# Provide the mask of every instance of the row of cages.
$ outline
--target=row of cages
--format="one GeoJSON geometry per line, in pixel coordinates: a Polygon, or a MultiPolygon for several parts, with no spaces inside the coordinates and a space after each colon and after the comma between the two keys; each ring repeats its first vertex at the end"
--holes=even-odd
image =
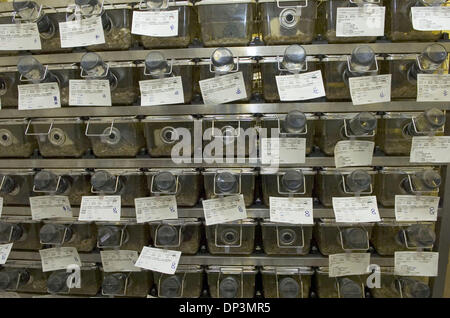
{"type": "Polygon", "coordinates": [[[351,100],[350,79],[358,77],[392,74],[391,90],[383,94],[390,94],[392,100],[416,99],[418,90],[418,75],[423,74],[448,74],[448,53],[444,46],[436,43],[428,45],[421,54],[386,54],[378,55],[367,45],[357,46],[350,55],[330,55],[310,56],[301,45],[292,45],[287,47],[283,56],[263,57],[238,57],[229,48],[216,48],[209,59],[168,59],[159,51],[151,51],[144,61],[105,62],[97,53],[89,52],[83,55],[79,63],[42,65],[39,61],[39,56],[26,55],[19,58],[17,66],[0,67],[0,89],[1,107],[18,107],[19,91],[23,84],[35,84],[54,83],[58,85],[61,106],[77,106],[79,102],[75,97],[71,97],[71,82],[76,83],[80,80],[109,80],[112,106],[140,105],[149,106],[142,102],[141,95],[149,92],[140,90],[140,85],[148,80],[176,79],[181,77],[184,104],[200,103],[202,94],[199,82],[227,75],[242,76],[245,87],[246,97],[242,95],[241,101],[246,102],[260,101],[275,102],[280,101],[280,88],[277,83],[277,77],[282,75],[303,74],[317,71],[321,71],[326,97],[311,98],[310,101],[342,101],[351,100]]]}
{"type": "Polygon", "coordinates": [[[31,262],[11,261],[0,268],[0,289],[20,293],[21,297],[33,297],[30,295],[55,295],[96,297],[150,297],[173,298],[197,298],[201,297],[224,298],[251,298],[255,297],[274,298],[306,298],[310,297],[329,298],[425,298],[430,296],[429,277],[396,276],[392,267],[380,267],[380,286],[376,288],[368,288],[366,283],[368,275],[357,275],[337,277],[329,277],[329,268],[268,266],[261,267],[247,266],[213,266],[179,265],[175,274],[171,275],[143,270],[136,272],[105,272],[102,267],[94,264],[86,263],[81,267],[81,287],[69,289],[65,283],[71,274],[64,271],[42,272],[40,262],[31,262]]]}
{"type": "Polygon", "coordinates": [[[91,252],[98,249],[103,250],[117,249],[141,252],[144,246],[152,246],[181,252],[186,255],[196,255],[205,245],[210,255],[250,255],[257,250],[263,250],[266,255],[290,256],[305,255],[318,249],[323,256],[341,253],[355,253],[376,251],[381,256],[394,256],[395,252],[432,250],[436,239],[434,222],[401,222],[387,218],[377,223],[341,223],[332,218],[324,218],[316,221],[314,225],[300,225],[272,222],[268,219],[247,219],[227,223],[205,226],[201,220],[196,218],[182,218],[174,220],[153,221],[144,224],[129,220],[117,222],[89,222],[61,220],[36,221],[23,217],[3,217],[0,223],[0,242],[6,244],[13,243],[13,250],[39,250],[45,247],[75,247],[80,252],[91,252]]]}
{"type": "Polygon", "coordinates": [[[209,168],[202,171],[194,169],[151,169],[144,172],[138,169],[97,169],[89,171],[82,169],[47,169],[36,171],[29,169],[4,169],[0,170],[1,186],[0,192],[2,196],[4,206],[21,206],[28,205],[31,197],[43,195],[62,195],[67,196],[69,203],[74,206],[80,206],[83,196],[98,195],[96,196],[113,195],[120,196],[122,206],[135,207],[135,199],[150,196],[164,196],[171,195],[175,197],[178,207],[194,207],[203,200],[233,195],[242,195],[246,207],[262,202],[265,206],[270,206],[270,197],[314,197],[325,207],[332,207],[333,197],[351,197],[363,195],[376,195],[379,203],[384,207],[394,207],[396,195],[419,195],[438,196],[440,187],[443,183],[439,168],[427,167],[389,167],[379,168],[367,167],[365,168],[324,168],[314,170],[310,168],[263,168],[259,171],[251,168],[225,168],[209,168]]]}
{"type": "Polygon", "coordinates": [[[376,151],[380,151],[389,156],[410,156],[413,138],[417,136],[443,136],[446,122],[446,112],[433,108],[422,112],[398,112],[376,113],[367,112],[353,113],[304,113],[296,110],[283,114],[247,115],[207,115],[200,118],[196,116],[188,115],[133,117],[53,118],[15,119],[0,119],[0,158],[27,158],[39,156],[46,158],[77,158],[94,156],[98,158],[134,158],[139,157],[166,158],[189,158],[201,156],[212,158],[258,158],[264,155],[260,146],[268,140],[276,138],[287,141],[295,139],[305,143],[305,155],[310,156],[318,154],[333,156],[337,142],[348,140],[357,140],[375,142],[376,151]]]}
{"type": "MultiPolygon", "coordinates": [[[[250,44],[254,36],[260,34],[265,45],[303,43],[310,43],[317,39],[324,40],[330,43],[352,43],[375,42],[379,37],[393,41],[436,41],[442,38],[442,31],[420,31],[414,29],[411,14],[411,7],[446,6],[446,0],[431,1],[403,0],[382,1],[340,0],[319,1],[313,0],[260,0],[257,5],[256,0],[224,1],[204,0],[195,2],[195,6],[189,1],[176,1],[164,0],[138,1],[134,4],[110,4],[106,1],[97,1],[77,0],[65,8],[50,8],[31,1],[13,1],[14,12],[5,12],[0,15],[0,24],[23,23],[36,23],[41,42],[41,50],[31,52],[42,53],[69,52],[73,49],[61,46],[59,23],[81,19],[100,18],[106,43],[87,46],[89,50],[127,50],[137,43],[148,49],[161,48],[182,48],[194,44],[208,46],[245,46],[250,44]],[[372,18],[371,14],[385,23],[385,32],[381,31],[380,36],[363,36],[349,32],[343,35],[337,32],[338,16],[338,8],[356,8],[352,14],[357,17],[363,15],[368,19],[372,18]],[[173,20],[172,24],[162,25],[158,18],[151,18],[152,11],[159,15],[165,11],[169,14],[162,19],[173,20]],[[140,18],[135,31],[132,18],[138,19],[136,15],[139,11],[151,17],[146,19],[140,18]],[[146,31],[140,24],[149,23],[146,31]],[[380,11],[375,9],[385,8],[379,18],[380,11]],[[161,31],[151,30],[153,25],[161,31]],[[137,33],[147,35],[137,35],[132,32],[137,33]]],[[[368,30],[379,26],[374,23],[366,26],[368,30]]],[[[18,52],[5,51],[6,54],[14,54],[18,52]]]]}

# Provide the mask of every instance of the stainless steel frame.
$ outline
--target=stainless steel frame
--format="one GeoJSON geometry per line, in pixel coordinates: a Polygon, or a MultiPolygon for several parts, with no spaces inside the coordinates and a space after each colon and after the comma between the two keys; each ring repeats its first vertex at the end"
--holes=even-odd
{"type": "MultiPolygon", "coordinates": [[[[371,43],[367,44],[378,54],[389,53],[421,53],[429,43],[371,43]]],[[[287,46],[249,46],[247,47],[231,47],[230,49],[236,57],[248,57],[282,56],[287,46]]],[[[313,44],[309,45],[303,45],[308,55],[340,55],[349,54],[360,44],[313,44]]],[[[162,52],[167,59],[182,59],[187,57],[191,59],[198,58],[210,58],[211,54],[215,48],[188,48],[184,49],[167,49],[157,50],[162,52]]],[[[104,61],[143,61],[151,50],[131,50],[129,51],[120,51],[98,52],[104,61]]],[[[39,55],[38,59],[41,63],[46,64],[79,63],[84,53],[64,53],[60,54],[47,54],[39,55]]],[[[0,66],[8,66],[17,65],[18,56],[0,57],[0,66]]],[[[450,43],[446,42],[440,43],[450,52],[450,43]]]]}
{"type": "MultiPolygon", "coordinates": [[[[213,163],[197,162],[193,159],[180,165],[165,158],[136,158],[124,159],[120,158],[114,159],[65,159],[0,159],[0,168],[20,169],[21,168],[88,168],[109,169],[122,168],[177,168],[181,167],[186,168],[242,168],[265,167],[258,159],[237,159],[233,162],[213,163]]],[[[413,165],[409,162],[409,157],[374,156],[372,163],[373,166],[384,166],[386,167],[409,166],[413,165]]],[[[334,167],[335,164],[334,157],[307,157],[305,164],[280,164],[280,167],[334,167]]],[[[415,163],[414,166],[427,165],[431,164],[419,164],[415,163]]]]}
{"type": "MultiPolygon", "coordinates": [[[[239,104],[209,105],[206,108],[204,104],[192,105],[171,105],[170,107],[162,106],[143,107],[139,106],[92,107],[69,107],[38,110],[21,110],[6,108],[0,110],[0,118],[22,118],[37,117],[41,118],[70,117],[79,117],[83,116],[87,117],[140,116],[195,115],[218,115],[268,113],[272,114],[283,113],[287,113],[292,110],[297,110],[307,113],[326,112],[354,112],[358,109],[350,102],[312,102],[310,103],[283,103],[239,104]]],[[[435,107],[442,110],[450,110],[450,103],[436,102],[418,102],[411,100],[405,100],[403,101],[395,101],[388,103],[383,103],[364,105],[364,110],[369,112],[380,111],[403,111],[414,112],[435,107]]]]}
{"type": "Polygon", "coordinates": [[[439,213],[438,220],[436,224],[436,233],[439,233],[433,250],[439,252],[438,275],[437,277],[431,279],[432,287],[432,298],[440,298],[444,296],[445,286],[447,280],[447,276],[450,275],[447,271],[448,265],[450,246],[450,237],[448,230],[450,227],[450,214],[449,216],[450,208],[450,164],[444,167],[445,175],[445,181],[443,195],[442,213],[439,213]]]}
{"type": "MultiPolygon", "coordinates": [[[[214,256],[207,254],[200,254],[192,256],[181,256],[179,264],[188,265],[211,265],[228,266],[232,265],[241,266],[278,266],[282,264],[284,266],[312,266],[316,267],[323,266],[328,266],[328,258],[319,254],[295,257],[287,257],[267,256],[263,254],[254,254],[246,256],[235,256],[231,257],[227,256],[214,256]]],[[[34,252],[12,251],[9,258],[25,260],[40,260],[40,256],[38,252],[34,252]]],[[[371,257],[373,262],[381,266],[394,266],[394,259],[391,257],[382,257],[375,255],[371,257]]],[[[99,253],[93,253],[87,254],[79,253],[82,262],[93,262],[100,263],[101,261],[99,253]]]]}
{"type": "MultiPolygon", "coordinates": [[[[4,206],[3,208],[2,215],[31,217],[31,212],[30,207],[4,206]]],[[[204,216],[203,208],[200,206],[197,207],[189,208],[177,208],[179,218],[203,218],[204,216]]],[[[269,218],[269,207],[256,205],[245,209],[249,218],[269,218]]],[[[334,216],[333,208],[326,208],[319,206],[314,206],[314,218],[320,219],[321,218],[333,218],[334,216]]],[[[131,221],[135,221],[135,209],[130,207],[122,207],[121,212],[121,216],[131,221]]],[[[391,218],[395,217],[394,209],[390,208],[379,208],[379,213],[382,218],[391,218]]],[[[79,207],[72,207],[72,215],[77,218],[79,214],[79,207]]],[[[443,209],[439,209],[438,213],[442,218],[443,209]]]]}

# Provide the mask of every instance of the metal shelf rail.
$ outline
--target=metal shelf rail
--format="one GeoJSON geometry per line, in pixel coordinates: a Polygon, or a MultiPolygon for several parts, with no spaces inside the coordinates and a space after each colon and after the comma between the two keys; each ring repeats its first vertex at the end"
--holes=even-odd
{"type": "MultiPolygon", "coordinates": [[[[0,159],[0,169],[14,169],[39,168],[43,169],[48,168],[98,168],[104,169],[127,168],[173,168],[177,167],[192,168],[210,168],[237,167],[241,168],[252,167],[265,167],[257,158],[252,163],[248,160],[234,162],[212,163],[204,162],[196,163],[193,159],[186,163],[180,164],[176,163],[165,158],[139,158],[89,159],[65,159],[0,159]]],[[[372,166],[394,167],[399,166],[419,166],[428,164],[410,163],[409,157],[373,156],[372,166]]],[[[280,167],[334,167],[335,164],[334,157],[307,157],[305,163],[301,164],[280,164],[280,167]]]]}
{"type": "MultiPolygon", "coordinates": [[[[328,257],[318,254],[313,254],[295,257],[268,256],[264,254],[256,253],[251,255],[235,256],[231,257],[227,256],[217,256],[204,253],[198,253],[200,254],[190,256],[186,255],[181,256],[180,264],[189,265],[222,265],[227,266],[232,265],[245,266],[249,265],[258,266],[276,266],[282,264],[286,266],[314,266],[312,267],[328,266],[328,257]]],[[[38,252],[16,251],[12,251],[10,255],[10,259],[33,261],[40,261],[40,256],[38,252]]],[[[79,253],[82,262],[91,263],[101,263],[100,253],[79,253]]],[[[383,266],[393,266],[395,260],[391,257],[382,257],[375,254],[371,258],[373,263],[383,266]]]]}
{"type": "MultiPolygon", "coordinates": [[[[410,54],[421,53],[429,43],[395,43],[383,42],[381,43],[373,43],[367,44],[378,54],[387,54],[391,53],[406,54],[410,54]]],[[[262,46],[233,47],[229,47],[235,56],[244,57],[254,57],[277,56],[282,56],[287,46],[280,45],[276,46],[262,46]]],[[[349,54],[360,44],[312,44],[308,45],[303,45],[308,55],[338,55],[349,54]]],[[[166,58],[171,59],[178,59],[187,58],[192,59],[209,58],[215,48],[201,48],[169,49],[165,49],[157,50],[163,53],[166,58]]],[[[151,50],[133,49],[127,51],[118,51],[98,52],[104,61],[143,61],[151,50]]],[[[41,63],[46,64],[79,63],[84,52],[78,53],[41,54],[36,57],[41,63]]],[[[0,66],[15,66],[20,56],[6,56],[0,58],[0,66]]],[[[450,42],[440,42],[449,52],[450,48],[450,42]]]]}
{"type": "MultiPolygon", "coordinates": [[[[308,113],[327,112],[356,112],[359,108],[350,102],[305,102],[301,103],[272,103],[238,104],[210,105],[201,104],[195,105],[187,105],[153,106],[149,107],[133,106],[91,107],[79,107],[71,106],[51,109],[33,110],[20,110],[9,108],[0,109],[0,118],[25,118],[80,117],[124,116],[158,116],[181,115],[216,115],[239,114],[268,114],[287,113],[292,110],[297,110],[308,113]]],[[[435,107],[442,110],[450,110],[450,103],[436,102],[418,102],[410,100],[403,101],[395,101],[387,103],[383,103],[364,105],[364,111],[383,112],[407,111],[412,112],[435,107]]]]}
{"type": "MultiPolygon", "coordinates": [[[[31,212],[30,207],[26,206],[25,207],[13,206],[5,206],[3,208],[2,215],[6,217],[31,217],[31,212]]],[[[196,218],[204,218],[204,214],[202,206],[199,206],[191,208],[177,208],[179,218],[187,218],[191,217],[196,218]]],[[[268,218],[270,212],[268,207],[261,205],[255,205],[245,209],[249,218],[268,218]]],[[[333,208],[326,208],[318,205],[314,207],[314,218],[333,218],[334,216],[333,208]]],[[[132,207],[121,207],[121,217],[131,220],[135,220],[135,209],[132,207]]],[[[380,206],[379,211],[381,218],[391,218],[395,217],[395,212],[393,208],[381,208],[380,206]]],[[[75,221],[79,214],[79,207],[72,207],[72,214],[75,221]]],[[[438,216],[442,216],[443,211],[439,208],[438,216]]]]}

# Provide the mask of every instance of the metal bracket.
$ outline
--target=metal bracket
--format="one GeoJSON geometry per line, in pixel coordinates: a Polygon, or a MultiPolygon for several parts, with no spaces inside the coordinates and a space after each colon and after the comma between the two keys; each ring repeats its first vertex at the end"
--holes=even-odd
{"type": "Polygon", "coordinates": [[[218,237],[217,233],[219,225],[215,225],[215,245],[216,247],[225,248],[238,248],[242,246],[242,240],[243,226],[241,221],[239,224],[239,244],[237,245],[219,245],[217,241],[218,241],[217,237],[218,237]]]}
{"type": "Polygon", "coordinates": [[[53,123],[55,122],[51,121],[51,123],[49,129],[47,133],[29,133],[29,129],[32,121],[32,119],[30,119],[27,124],[26,130],[25,131],[25,135],[28,136],[48,136],[50,133],[53,127],[53,123]]]}
{"type": "Polygon", "coordinates": [[[402,234],[404,239],[405,247],[410,250],[418,250],[429,249],[433,249],[434,245],[435,244],[433,244],[429,246],[422,246],[424,247],[418,246],[410,246],[408,243],[408,238],[406,234],[406,231],[403,227],[402,230],[402,234]]]}
{"type": "Polygon", "coordinates": [[[301,68],[297,68],[291,69],[283,68],[280,62],[282,59],[280,56],[277,56],[277,66],[279,71],[282,72],[291,72],[292,74],[292,71],[305,72],[308,70],[308,62],[306,59],[305,62],[301,68]]]}
{"type": "Polygon", "coordinates": [[[281,130],[281,121],[278,115],[275,115],[276,118],[278,123],[278,133],[279,137],[285,137],[295,135],[303,136],[308,134],[308,125],[306,122],[305,127],[305,128],[303,132],[297,133],[282,133],[281,130]]]}
{"type": "Polygon", "coordinates": [[[115,194],[117,192],[119,183],[119,175],[117,175],[116,178],[115,186],[114,191],[98,191],[94,190],[94,186],[92,184],[91,189],[91,193],[100,194],[115,194]]]}
{"type": "Polygon", "coordinates": [[[374,60],[375,62],[375,69],[371,70],[363,71],[359,71],[352,69],[350,59],[351,61],[351,56],[347,56],[347,60],[348,70],[352,73],[375,73],[379,71],[378,63],[377,60],[376,55],[374,60]]]}
{"type": "Polygon", "coordinates": [[[114,121],[115,121],[114,118],[111,122],[111,124],[109,132],[107,134],[103,133],[99,134],[89,134],[89,132],[90,120],[87,121],[86,126],[85,132],[85,136],[90,137],[106,137],[111,135],[113,131],[114,121]]]}
{"type": "MultiPolygon", "coordinates": [[[[239,57],[235,57],[236,61],[235,62],[236,68],[233,69],[225,73],[235,73],[239,71],[239,57]]],[[[210,73],[221,74],[225,72],[217,71],[212,69],[212,64],[210,61],[209,67],[210,73]]]]}
{"type": "MultiPolygon", "coordinates": [[[[277,7],[281,9],[292,8],[303,8],[308,6],[308,0],[302,0],[306,3],[304,5],[288,6],[284,6],[280,5],[281,2],[285,2],[281,0],[277,0],[276,3],[277,1],[277,7]]],[[[300,2],[301,2],[301,0],[297,1],[300,2]]]]}
{"type": "Polygon", "coordinates": [[[53,190],[36,190],[36,186],[34,184],[33,187],[33,192],[40,193],[56,193],[58,190],[62,176],[60,175],[59,174],[56,186],[57,187],[53,190]]]}
{"type": "MultiPolygon", "coordinates": [[[[304,291],[302,277],[300,270],[301,269],[297,269],[297,274],[299,277],[301,293],[301,298],[304,298],[304,291]]],[[[279,281],[278,277],[279,277],[278,271],[278,267],[275,267],[276,285],[277,294],[277,298],[280,298],[279,283],[279,281]]]]}
{"type": "Polygon", "coordinates": [[[279,225],[276,225],[276,226],[277,246],[280,248],[295,248],[300,249],[304,248],[305,244],[304,233],[303,227],[301,225],[300,227],[301,231],[302,245],[295,246],[293,245],[288,246],[280,244],[279,229],[279,225]]]}
{"type": "Polygon", "coordinates": [[[48,73],[48,65],[45,65],[45,69],[44,73],[42,77],[38,79],[28,79],[24,78],[22,74],[20,74],[19,81],[22,82],[26,82],[41,81],[45,79],[48,73]]]}

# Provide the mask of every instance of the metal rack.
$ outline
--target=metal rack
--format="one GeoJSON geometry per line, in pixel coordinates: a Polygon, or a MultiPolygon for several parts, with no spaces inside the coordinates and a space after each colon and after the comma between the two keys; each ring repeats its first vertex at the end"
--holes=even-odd
{"type": "MultiPolygon", "coordinates": [[[[191,114],[197,115],[218,114],[245,114],[286,113],[294,109],[306,112],[353,112],[359,109],[348,102],[272,103],[209,105],[178,105],[145,107],[135,106],[111,107],[67,107],[56,109],[21,111],[14,109],[0,109],[0,118],[8,119],[19,118],[113,116],[160,115],[191,114]]],[[[166,159],[144,158],[120,159],[0,159],[0,168],[16,169],[23,168],[145,168],[176,167],[176,164],[166,159]]],[[[182,256],[181,264],[220,265],[287,265],[328,266],[328,257],[312,254],[304,257],[271,257],[263,255],[237,256],[229,257],[201,254],[193,256],[182,256]]],[[[433,297],[443,297],[450,242],[450,236],[446,231],[450,226],[450,170],[448,164],[444,170],[445,185],[442,191],[442,207],[439,212],[437,227],[438,239],[434,249],[439,252],[439,276],[433,280],[433,297]]],[[[433,107],[450,111],[450,103],[418,103],[414,101],[395,101],[388,103],[363,105],[365,111],[418,111],[433,107]]],[[[420,53],[428,43],[383,43],[369,44],[377,54],[398,53],[420,53]]],[[[282,55],[286,46],[250,46],[248,47],[231,47],[232,52],[238,56],[260,57],[282,55]]],[[[358,44],[313,44],[304,46],[309,55],[338,54],[349,54],[358,44]]],[[[179,49],[161,50],[167,58],[208,58],[214,48],[189,48],[179,49]]],[[[116,52],[99,52],[105,61],[143,60],[149,51],[145,50],[132,50],[116,52]]],[[[78,63],[83,53],[36,55],[41,63],[78,63]]],[[[416,166],[419,164],[411,164],[408,157],[374,156],[373,166],[416,166]]],[[[255,162],[212,164],[194,162],[181,165],[185,167],[262,167],[261,162],[255,162]]],[[[334,167],[334,157],[312,157],[306,157],[306,162],[294,166],[307,167],[334,167]]],[[[38,252],[12,251],[10,258],[16,260],[40,260],[38,252]]],[[[26,207],[4,207],[2,215],[29,216],[31,211],[26,207]]],[[[203,217],[203,211],[201,207],[178,209],[179,217],[203,217]]],[[[268,217],[268,207],[255,206],[248,209],[248,216],[256,218],[268,217]]],[[[371,261],[382,266],[393,266],[393,258],[374,255],[371,261]]],[[[18,56],[0,57],[0,67],[17,65],[18,56]]],[[[314,210],[315,217],[333,217],[332,209],[317,207],[314,210]]],[[[82,260],[100,262],[99,254],[81,254],[82,260]]],[[[41,1],[51,6],[66,6],[68,1],[56,0],[41,1]]],[[[394,210],[380,208],[381,217],[394,217],[394,210]]],[[[134,208],[123,208],[124,217],[134,217],[134,208]]],[[[11,10],[11,3],[1,3],[0,12],[11,10]]],[[[108,0],[112,3],[130,3],[136,1],[108,0]]],[[[450,51],[450,42],[441,43],[450,51]]],[[[75,216],[79,209],[73,208],[75,216]]]]}
{"type": "MultiPolygon", "coordinates": [[[[247,216],[251,218],[268,218],[270,212],[268,207],[261,205],[254,205],[246,209],[247,216]]],[[[203,208],[200,206],[190,208],[178,208],[177,211],[180,218],[190,217],[197,218],[203,218],[204,216],[203,208]]],[[[3,214],[9,216],[31,217],[31,211],[29,207],[10,207],[3,207],[3,214]]],[[[333,208],[325,208],[319,205],[314,206],[314,218],[334,218],[333,208]]],[[[130,207],[123,207],[121,210],[121,216],[129,220],[135,220],[135,209],[130,207]]],[[[395,211],[391,208],[379,208],[379,213],[382,218],[391,218],[395,217],[395,211]]],[[[75,219],[79,215],[79,207],[72,207],[72,213],[75,219]]],[[[438,215],[442,217],[443,210],[439,208],[438,215]]]]}
{"type": "MultiPolygon", "coordinates": [[[[325,102],[321,103],[315,102],[305,103],[266,103],[244,104],[206,105],[205,104],[189,105],[151,106],[152,107],[132,106],[90,107],[74,107],[72,106],[59,108],[40,110],[24,110],[20,111],[6,108],[0,110],[0,118],[25,118],[38,117],[42,118],[51,117],[91,117],[112,116],[181,115],[191,114],[192,115],[216,115],[239,114],[286,113],[292,110],[298,110],[309,113],[324,112],[356,112],[357,108],[350,102],[325,102]]],[[[424,102],[420,103],[415,101],[405,100],[407,101],[396,101],[389,103],[383,103],[364,105],[364,111],[410,111],[412,112],[434,107],[444,110],[450,110],[450,103],[432,102],[424,102]]]]}
{"type": "MultiPolygon", "coordinates": [[[[20,169],[27,168],[100,168],[104,169],[123,168],[171,168],[181,166],[187,168],[202,168],[215,167],[224,168],[239,167],[243,168],[248,167],[263,167],[259,159],[254,159],[252,162],[247,159],[241,162],[231,163],[224,162],[220,163],[194,162],[194,158],[190,162],[179,165],[166,159],[152,158],[132,158],[130,159],[16,159],[12,160],[8,159],[4,159],[0,160],[0,168],[6,169],[13,168],[20,169]]],[[[427,164],[411,164],[408,157],[400,157],[374,156],[372,166],[418,166],[427,164]]],[[[335,164],[334,157],[307,157],[305,164],[283,164],[282,167],[333,167],[335,164]]]]}
{"type": "MultiPolygon", "coordinates": [[[[395,43],[383,42],[381,43],[371,43],[367,44],[378,54],[413,54],[422,52],[429,43],[395,43]]],[[[279,56],[283,55],[287,46],[280,45],[278,46],[259,46],[237,47],[230,47],[230,49],[235,56],[244,57],[252,57],[279,56]]],[[[350,54],[359,44],[312,44],[303,46],[308,55],[314,55],[318,56],[329,55],[341,55],[350,54]]],[[[168,59],[191,59],[210,58],[211,54],[215,48],[185,48],[183,49],[158,49],[168,59]]],[[[105,61],[143,61],[151,50],[131,49],[128,51],[119,51],[97,52],[105,61]]],[[[46,64],[79,63],[84,53],[76,53],[42,54],[37,57],[40,62],[46,64]]],[[[20,56],[7,56],[5,57],[0,57],[0,66],[15,66],[20,56]]],[[[440,44],[450,51],[450,42],[443,42],[440,44]]]]}

